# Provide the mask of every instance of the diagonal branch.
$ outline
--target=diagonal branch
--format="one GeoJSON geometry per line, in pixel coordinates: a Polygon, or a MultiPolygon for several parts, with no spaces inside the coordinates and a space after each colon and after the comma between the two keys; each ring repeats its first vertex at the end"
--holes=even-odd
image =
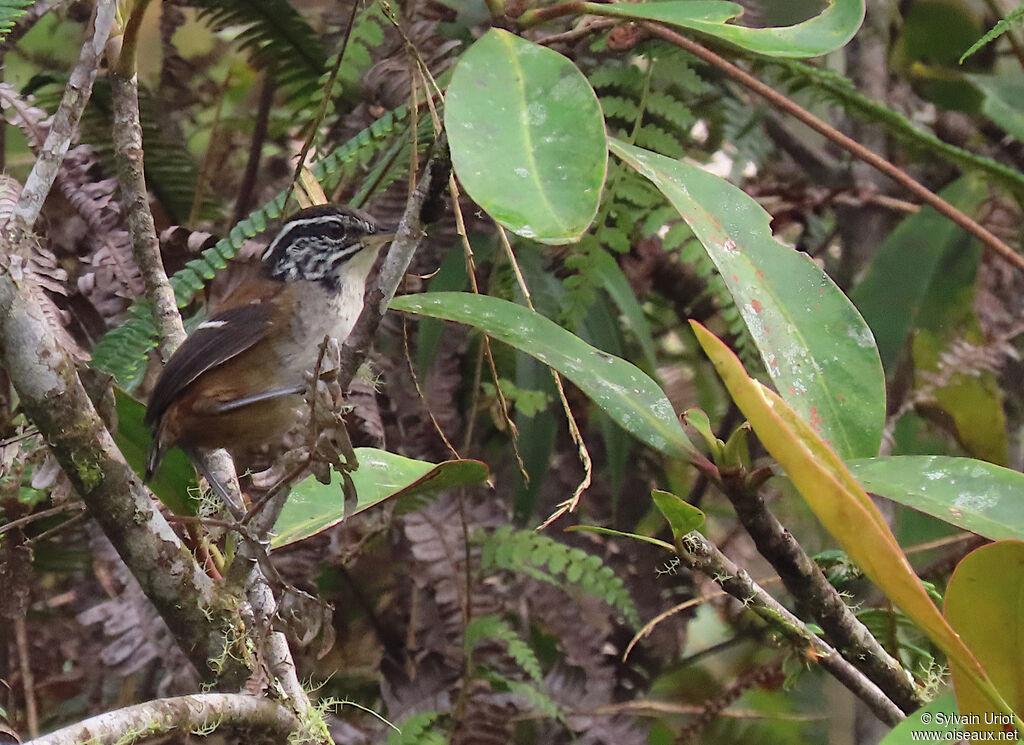
{"type": "Polygon", "coordinates": [[[115,0],[101,0],[97,6],[93,34],[85,43],[44,146],[28,178],[12,220],[0,233],[0,357],[26,414],[38,428],[91,514],[126,562],[204,680],[231,686],[241,686],[249,672],[228,654],[224,669],[215,671],[208,660],[225,658],[226,639],[237,623],[237,615],[218,600],[212,584],[156,508],[155,503],[124,458],[89,399],[72,362],[54,338],[39,300],[38,290],[21,271],[35,239],[30,230],[59,169],[95,80],[99,58],[113,22],[115,0]]]}
{"type": "Polygon", "coordinates": [[[728,559],[718,548],[698,532],[692,531],[676,541],[677,554],[687,567],[711,577],[723,590],[738,600],[782,634],[806,659],[816,661],[866,704],[881,721],[895,727],[905,716],[876,684],[849,663],[834,649],[811,632],[804,623],[749,577],[747,572],[728,559]]]}

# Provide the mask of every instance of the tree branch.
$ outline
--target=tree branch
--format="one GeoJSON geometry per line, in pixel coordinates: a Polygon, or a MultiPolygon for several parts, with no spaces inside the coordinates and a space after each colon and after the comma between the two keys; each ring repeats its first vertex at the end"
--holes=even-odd
{"type": "Polygon", "coordinates": [[[870,678],[906,713],[916,710],[924,703],[910,676],[857,618],[816,564],[797,541],[769,510],[755,488],[749,487],[740,479],[723,473],[723,490],[732,503],[741,522],[752,538],[760,554],[767,559],[778,573],[788,591],[813,615],[844,657],[870,678]]]}
{"type": "Polygon", "coordinates": [[[676,551],[683,562],[690,570],[699,571],[710,577],[726,592],[731,595],[781,633],[806,659],[818,662],[855,695],[862,700],[881,721],[893,726],[903,719],[904,715],[876,684],[849,663],[834,649],[811,632],[804,623],[749,577],[746,571],[735,564],[698,532],[692,531],[676,541],[676,551]]]}
{"type": "MultiPolygon", "coordinates": [[[[11,221],[0,233],[0,356],[27,416],[39,429],[72,484],[157,609],[204,680],[211,681],[219,677],[208,660],[225,658],[226,635],[238,621],[233,609],[220,606],[212,584],[156,508],[156,504],[123,457],[82,386],[72,362],[56,342],[39,301],[39,290],[21,271],[35,239],[30,231],[68,148],[95,78],[100,54],[113,22],[114,0],[101,0],[97,7],[93,36],[85,43],[49,132],[11,221]]],[[[221,684],[240,686],[249,674],[228,655],[225,670],[219,671],[221,684]]]]}
{"type": "Polygon", "coordinates": [[[298,729],[299,723],[293,714],[279,703],[263,698],[241,694],[207,693],[156,700],[102,714],[29,741],[24,745],[112,745],[175,734],[195,734],[226,730],[247,733],[246,743],[283,743],[298,729]]]}

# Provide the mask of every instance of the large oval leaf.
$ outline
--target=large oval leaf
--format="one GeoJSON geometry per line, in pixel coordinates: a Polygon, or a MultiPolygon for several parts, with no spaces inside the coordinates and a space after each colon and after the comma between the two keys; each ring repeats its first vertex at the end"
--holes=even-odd
{"type": "Polygon", "coordinates": [[[743,12],[742,6],[732,2],[709,0],[667,0],[663,2],[622,3],[610,4],[585,3],[586,11],[591,13],[657,21],[692,29],[717,37],[749,50],[776,57],[812,57],[826,54],[845,45],[855,34],[863,21],[865,10],[864,0],[834,0],[819,14],[801,23],[786,27],[754,28],[728,23],[743,12]]]}
{"type": "Polygon", "coordinates": [[[386,451],[369,448],[356,448],[355,452],[359,462],[359,468],[350,474],[355,487],[357,503],[346,512],[340,479],[332,473],[332,484],[324,485],[310,477],[294,487],[275,525],[270,547],[277,548],[305,539],[339,523],[344,519],[392,498],[430,492],[440,489],[482,483],[488,479],[488,470],[485,464],[474,460],[457,460],[434,464],[411,459],[386,451]]]}
{"type": "MultiPolygon", "coordinates": [[[[972,552],[960,562],[950,579],[945,596],[944,613],[949,621],[978,658],[995,687],[1016,713],[1024,712],[1024,678],[1021,673],[1024,654],[1024,543],[1017,541],[1005,541],[981,547],[972,552]]],[[[969,717],[962,725],[966,731],[994,733],[993,739],[1003,739],[1002,733],[1012,731],[1014,727],[1012,719],[993,714],[991,705],[985,695],[951,659],[954,686],[960,712],[969,717]]]]}
{"type": "Polygon", "coordinates": [[[445,119],[454,169],[469,195],[496,220],[516,234],[545,243],[556,244],[576,241],[587,229],[596,215],[607,168],[604,122],[596,95],[578,68],[563,55],[494,28],[473,44],[456,65],[445,98],[445,119]]]}
{"type": "Polygon", "coordinates": [[[876,456],[880,446],[885,414],[885,380],[871,332],[854,306],[823,271],[805,255],[779,244],[771,235],[768,215],[756,202],[732,184],[699,168],[610,138],[611,150],[658,186],[694,232],[718,268],[764,360],[767,369],[781,396],[844,458],[876,456]]]}
{"type": "Polygon", "coordinates": [[[994,540],[1014,538],[1024,540],[1024,511],[1020,510],[1024,493],[1024,474],[979,460],[945,456],[892,456],[848,461],[847,465],[856,479],[866,490],[926,513],[944,521],[994,540]]]}
{"type": "Polygon", "coordinates": [[[391,308],[426,316],[468,324],[534,357],[567,377],[623,428],[655,449],[675,457],[685,457],[694,450],[686,436],[664,392],[640,369],[621,359],[600,351],[535,311],[502,299],[467,293],[428,293],[398,297],[392,301],[391,308]]]}

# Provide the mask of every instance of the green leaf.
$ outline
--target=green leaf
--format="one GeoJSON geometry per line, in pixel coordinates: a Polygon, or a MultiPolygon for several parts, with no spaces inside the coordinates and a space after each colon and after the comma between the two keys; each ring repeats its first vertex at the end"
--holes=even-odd
{"type": "Polygon", "coordinates": [[[657,367],[657,363],[651,327],[627,279],[613,257],[605,251],[596,251],[591,254],[595,261],[590,268],[622,314],[638,342],[649,370],[654,371],[657,367]]]}
{"type": "Polygon", "coordinates": [[[1024,493],[1024,474],[979,460],[944,456],[891,456],[848,461],[847,465],[856,479],[866,490],[993,540],[1024,539],[1024,513],[1021,509],[1021,498],[1024,493]]]}
{"type": "Polygon", "coordinates": [[[693,166],[609,138],[612,151],[654,183],[662,191],[696,235],[716,265],[759,350],[766,368],[781,395],[843,458],[876,456],[881,442],[885,413],[885,376],[869,329],[852,303],[810,258],[777,242],[771,235],[768,214],[751,198],[729,182],[693,166]]]}
{"type": "Polygon", "coordinates": [[[560,244],[578,240],[596,216],[607,167],[604,122],[595,93],[577,67],[562,55],[498,29],[491,29],[463,54],[456,66],[445,99],[445,118],[454,169],[469,195],[496,220],[516,234],[548,244],[560,244]]]}
{"type": "MultiPolygon", "coordinates": [[[[199,503],[194,470],[181,449],[173,448],[167,452],[158,471],[154,475],[148,486],[164,505],[177,515],[197,515],[199,503]]],[[[136,473],[143,474],[153,433],[143,424],[145,406],[120,389],[114,388],[118,425],[114,439],[126,460],[136,473]]]]}
{"type": "Polygon", "coordinates": [[[953,716],[958,714],[955,697],[952,691],[947,691],[907,717],[883,738],[879,745],[911,745],[915,743],[928,741],[921,737],[922,733],[936,733],[940,736],[930,741],[939,742],[954,742],[959,738],[953,735],[958,728],[954,724],[953,716]]]}
{"type": "Polygon", "coordinates": [[[987,75],[970,75],[966,76],[983,94],[982,112],[1019,142],[1024,142],[1024,106],[1021,101],[1024,94],[1024,84],[1019,75],[1011,77],[987,75]]]}
{"type": "Polygon", "coordinates": [[[577,525],[566,528],[566,532],[589,532],[636,540],[654,545],[672,552],[675,552],[675,547],[668,543],[659,539],[644,535],[616,530],[599,526],[587,525],[577,525]]]}
{"type": "MultiPolygon", "coordinates": [[[[851,293],[851,297],[864,316],[875,336],[880,356],[886,368],[891,369],[904,345],[908,334],[921,319],[920,309],[930,293],[931,287],[970,245],[971,240],[962,229],[930,208],[904,219],[879,247],[868,273],[851,293]]],[[[968,214],[972,213],[987,195],[987,188],[980,179],[963,178],[943,190],[939,196],[968,214]]]]}
{"type": "Polygon", "coordinates": [[[754,28],[728,23],[743,12],[742,6],[732,2],[709,0],[668,0],[661,2],[647,2],[632,4],[607,4],[583,3],[588,13],[663,22],[702,32],[755,52],[778,57],[811,57],[823,55],[842,47],[854,36],[863,21],[865,10],[864,0],[834,0],[819,14],[801,23],[786,27],[754,28]]]}
{"type": "Polygon", "coordinates": [[[350,474],[356,491],[357,503],[350,512],[346,512],[340,479],[333,473],[331,485],[323,485],[311,477],[294,487],[275,526],[271,547],[278,548],[305,539],[337,524],[346,518],[395,497],[432,492],[439,489],[482,483],[488,479],[487,465],[475,460],[456,460],[433,464],[411,459],[389,452],[370,448],[357,448],[355,452],[361,466],[350,474]]]}
{"type": "Polygon", "coordinates": [[[680,539],[688,533],[701,527],[705,520],[705,513],[672,493],[656,489],[652,491],[653,501],[668,523],[676,540],[680,539]]]}
{"type": "Polygon", "coordinates": [[[685,458],[693,449],[663,391],[643,372],[628,362],[598,350],[545,317],[529,309],[501,299],[468,293],[427,293],[396,298],[391,304],[392,309],[468,324],[534,357],[566,376],[623,428],[655,449],[675,457],[685,458]]]}
{"type": "MultiPolygon", "coordinates": [[[[1024,543],[1017,541],[1004,541],[981,547],[966,556],[956,568],[948,584],[944,604],[944,613],[951,624],[972,650],[1000,694],[1015,712],[1024,712],[1024,679],[1021,675],[1021,657],[1024,650],[1024,543]]],[[[963,728],[972,733],[982,732],[1001,733],[1013,726],[1013,722],[995,718],[988,699],[952,660],[953,681],[960,712],[967,716],[976,715],[978,722],[965,721],[963,728]]]]}

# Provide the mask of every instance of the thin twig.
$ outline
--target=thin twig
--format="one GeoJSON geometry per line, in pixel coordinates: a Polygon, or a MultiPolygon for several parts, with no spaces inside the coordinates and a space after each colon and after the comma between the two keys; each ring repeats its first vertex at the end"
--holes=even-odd
{"type": "Polygon", "coordinates": [[[868,676],[907,714],[924,704],[921,695],[900,663],[892,657],[846,604],[836,589],[799,543],[768,508],[756,487],[749,486],[745,481],[745,473],[723,471],[720,487],[733,505],[741,523],[754,541],[758,551],[778,573],[789,593],[811,613],[843,656],[868,676]]]}
{"type": "Polygon", "coordinates": [[[28,728],[31,737],[35,738],[39,736],[39,724],[34,679],[30,660],[28,638],[24,612],[19,612],[14,619],[16,643],[22,681],[22,688],[28,728]]]}
{"type": "MultiPolygon", "coordinates": [[[[531,480],[519,447],[519,435],[518,428],[509,413],[508,403],[500,384],[500,380],[492,350],[490,336],[485,333],[481,337],[482,359],[486,359],[494,383],[496,399],[510,434],[511,442],[519,470],[527,485],[531,480]]],[[[476,294],[480,292],[473,249],[471,245],[460,205],[460,195],[454,173],[449,178],[449,189],[456,221],[456,229],[462,243],[472,292],[476,294]]],[[[475,406],[471,410],[471,416],[475,416],[475,406]]],[[[479,375],[473,385],[479,385],[479,375]]]]}
{"type": "MultiPolygon", "coordinates": [[[[143,16],[150,0],[140,0],[134,7],[126,25],[120,52],[110,72],[114,124],[112,133],[122,206],[132,240],[133,254],[143,279],[146,297],[151,301],[152,315],[158,334],[160,352],[164,360],[168,360],[176,349],[185,341],[186,335],[173,290],[170,284],[161,258],[159,241],[150,209],[144,171],[144,157],[139,110],[136,65],[138,37],[143,16]]],[[[224,450],[196,454],[202,473],[211,475],[222,488],[216,492],[224,497],[229,510],[237,516],[245,511],[233,463],[224,450]]]]}
{"type": "Polygon", "coordinates": [[[677,554],[688,568],[711,577],[721,588],[759,616],[797,648],[805,659],[816,661],[866,704],[881,721],[894,727],[905,716],[877,685],[849,663],[834,649],[809,630],[804,623],[749,577],[747,572],[728,559],[718,548],[698,532],[692,531],[676,541],[677,554]]]}
{"type": "Polygon", "coordinates": [[[65,504],[30,514],[0,526],[0,535],[10,530],[22,527],[33,522],[57,515],[72,510],[82,510],[86,506],[81,502],[70,502],[65,504]]]}
{"type": "MultiPolygon", "coordinates": [[[[570,498],[560,503],[555,510],[537,529],[542,531],[564,514],[575,510],[582,494],[592,483],[593,465],[592,460],[566,396],[560,374],[555,369],[550,368],[567,421],[570,436],[577,448],[584,471],[583,477],[570,498]]],[[[502,244],[528,308],[535,312],[531,294],[523,276],[504,228],[496,222],[499,239],[502,244]]]]}
{"type": "Polygon", "coordinates": [[[237,223],[245,217],[251,208],[261,160],[263,146],[267,136],[269,119],[274,97],[275,89],[273,78],[268,71],[264,71],[259,97],[256,119],[254,124],[246,166],[236,200],[232,222],[237,223]]]}
{"type": "Polygon", "coordinates": [[[872,166],[908,190],[925,203],[979,239],[988,250],[1019,269],[1024,270],[1024,255],[1019,254],[989,230],[933,192],[902,170],[858,143],[758,79],[702,45],[658,23],[644,22],[643,27],[656,36],[693,54],[764,98],[772,105],[797,119],[856,157],[872,166]]]}
{"type": "Polygon", "coordinates": [[[30,230],[34,225],[44,202],[56,178],[60,166],[74,136],[82,113],[90,97],[102,54],[113,23],[116,4],[113,0],[101,0],[96,5],[92,37],[83,42],[78,61],[69,77],[61,103],[53,118],[47,137],[23,188],[14,217],[30,230]]]}

